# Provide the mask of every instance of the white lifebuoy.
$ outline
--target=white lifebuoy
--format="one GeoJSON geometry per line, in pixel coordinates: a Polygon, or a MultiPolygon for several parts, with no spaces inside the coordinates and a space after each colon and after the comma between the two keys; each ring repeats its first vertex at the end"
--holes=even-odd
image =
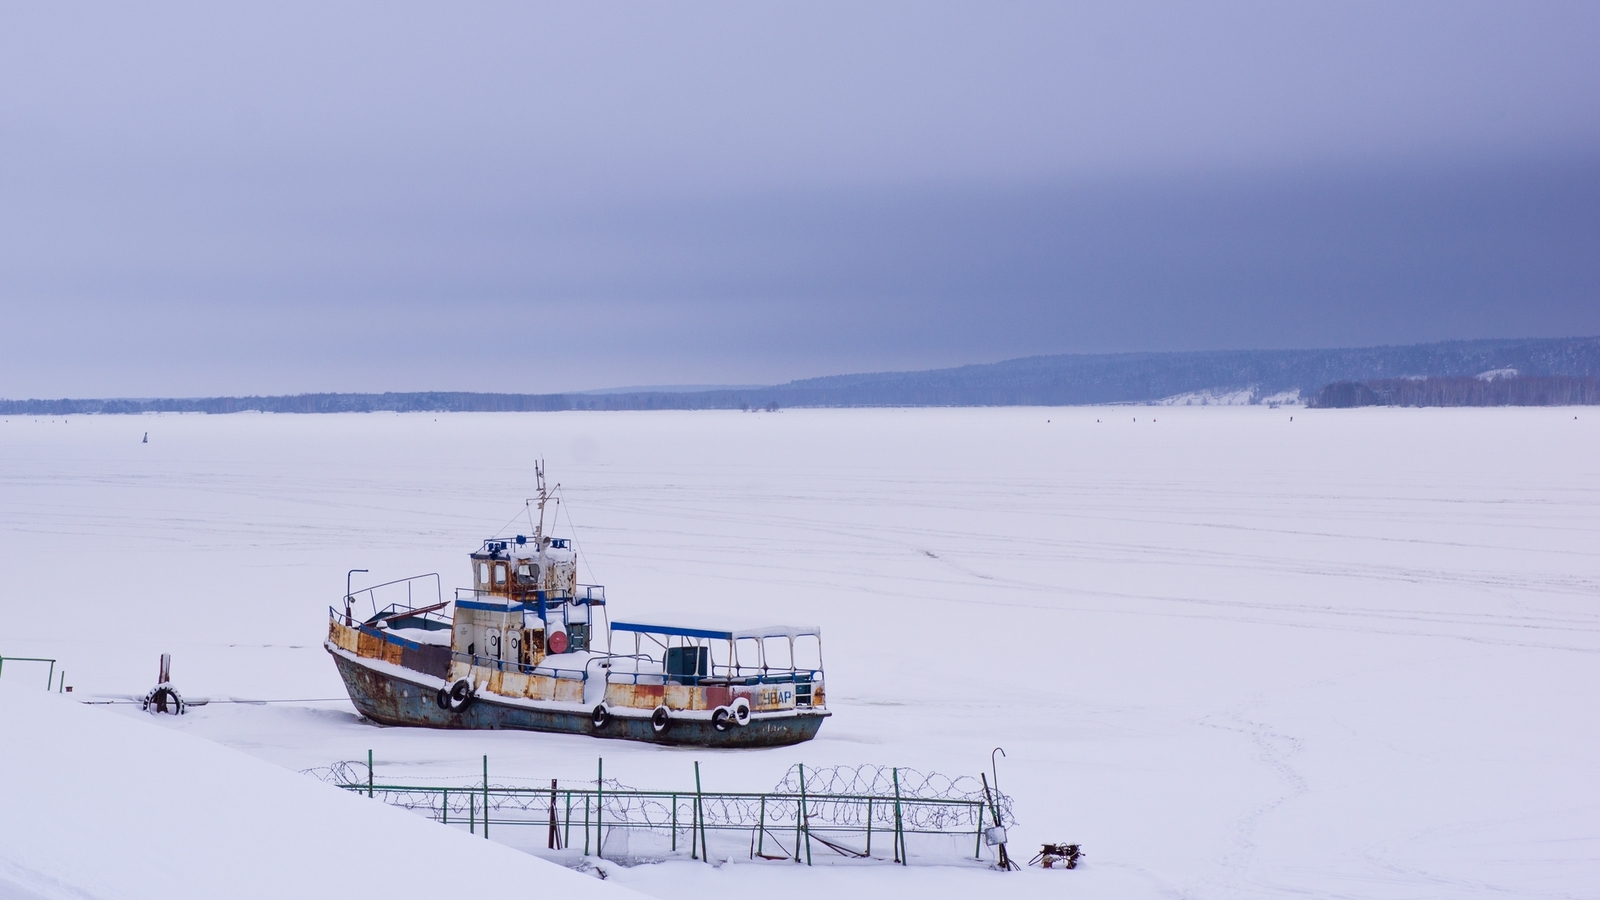
{"type": "Polygon", "coordinates": [[[751,713],[751,707],[748,699],[744,697],[737,697],[730,706],[735,721],[741,726],[749,724],[751,713]]]}
{"type": "Polygon", "coordinates": [[[672,721],[670,711],[665,705],[656,707],[652,714],[651,721],[653,731],[658,734],[664,733],[670,726],[672,721]]]}

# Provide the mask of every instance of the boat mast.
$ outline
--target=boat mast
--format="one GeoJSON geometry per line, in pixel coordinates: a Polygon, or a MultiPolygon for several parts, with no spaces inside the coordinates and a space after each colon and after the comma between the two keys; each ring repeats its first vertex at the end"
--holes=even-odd
{"type": "Polygon", "coordinates": [[[538,516],[538,522],[534,529],[533,535],[536,547],[543,547],[543,528],[546,502],[550,499],[550,493],[546,485],[544,469],[544,460],[535,461],[535,471],[538,496],[524,501],[528,506],[537,502],[538,516]]]}

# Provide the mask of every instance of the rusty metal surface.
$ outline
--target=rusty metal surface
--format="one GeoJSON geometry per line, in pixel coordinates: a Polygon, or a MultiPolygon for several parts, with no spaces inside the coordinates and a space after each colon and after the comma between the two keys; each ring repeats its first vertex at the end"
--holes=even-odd
{"type": "MultiPolygon", "coordinates": [[[[337,654],[332,655],[356,708],[367,718],[385,725],[462,729],[506,729],[578,734],[663,744],[715,747],[771,747],[800,743],[814,737],[827,713],[821,711],[774,719],[753,719],[747,726],[732,726],[720,732],[707,720],[672,720],[664,731],[657,733],[649,720],[614,717],[597,729],[587,713],[538,710],[501,703],[480,696],[460,710],[450,710],[439,705],[436,689],[373,670],[337,654]]],[[[582,682],[561,678],[556,685],[573,684],[581,701],[582,682]]]]}

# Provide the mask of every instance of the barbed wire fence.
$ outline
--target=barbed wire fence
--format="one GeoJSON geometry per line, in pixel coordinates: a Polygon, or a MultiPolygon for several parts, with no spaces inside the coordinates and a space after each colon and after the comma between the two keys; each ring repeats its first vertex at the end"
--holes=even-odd
{"type": "Polygon", "coordinates": [[[913,858],[985,858],[984,832],[998,814],[1007,826],[1014,824],[1012,798],[975,778],[880,765],[791,767],[769,792],[728,792],[640,789],[611,778],[561,782],[505,776],[489,781],[413,776],[408,781],[447,781],[451,784],[380,784],[365,761],[348,760],[306,770],[302,773],[454,826],[466,825],[474,834],[506,826],[543,826],[545,849],[591,852],[625,862],[687,854],[694,858],[730,857],[742,850],[752,859],[810,861],[814,842],[838,859],[882,859],[909,864],[913,858]]]}

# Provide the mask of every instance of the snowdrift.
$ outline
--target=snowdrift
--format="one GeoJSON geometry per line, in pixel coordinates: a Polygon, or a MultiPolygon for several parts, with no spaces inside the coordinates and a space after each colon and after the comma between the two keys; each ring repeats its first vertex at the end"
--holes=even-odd
{"type": "Polygon", "coordinates": [[[230,749],[139,720],[80,705],[63,696],[20,691],[8,684],[0,705],[7,727],[0,744],[0,791],[6,799],[6,815],[0,818],[0,898],[22,900],[154,898],[428,898],[432,900],[469,892],[477,896],[528,896],[550,892],[572,900],[637,897],[632,891],[358,797],[230,749]]]}

